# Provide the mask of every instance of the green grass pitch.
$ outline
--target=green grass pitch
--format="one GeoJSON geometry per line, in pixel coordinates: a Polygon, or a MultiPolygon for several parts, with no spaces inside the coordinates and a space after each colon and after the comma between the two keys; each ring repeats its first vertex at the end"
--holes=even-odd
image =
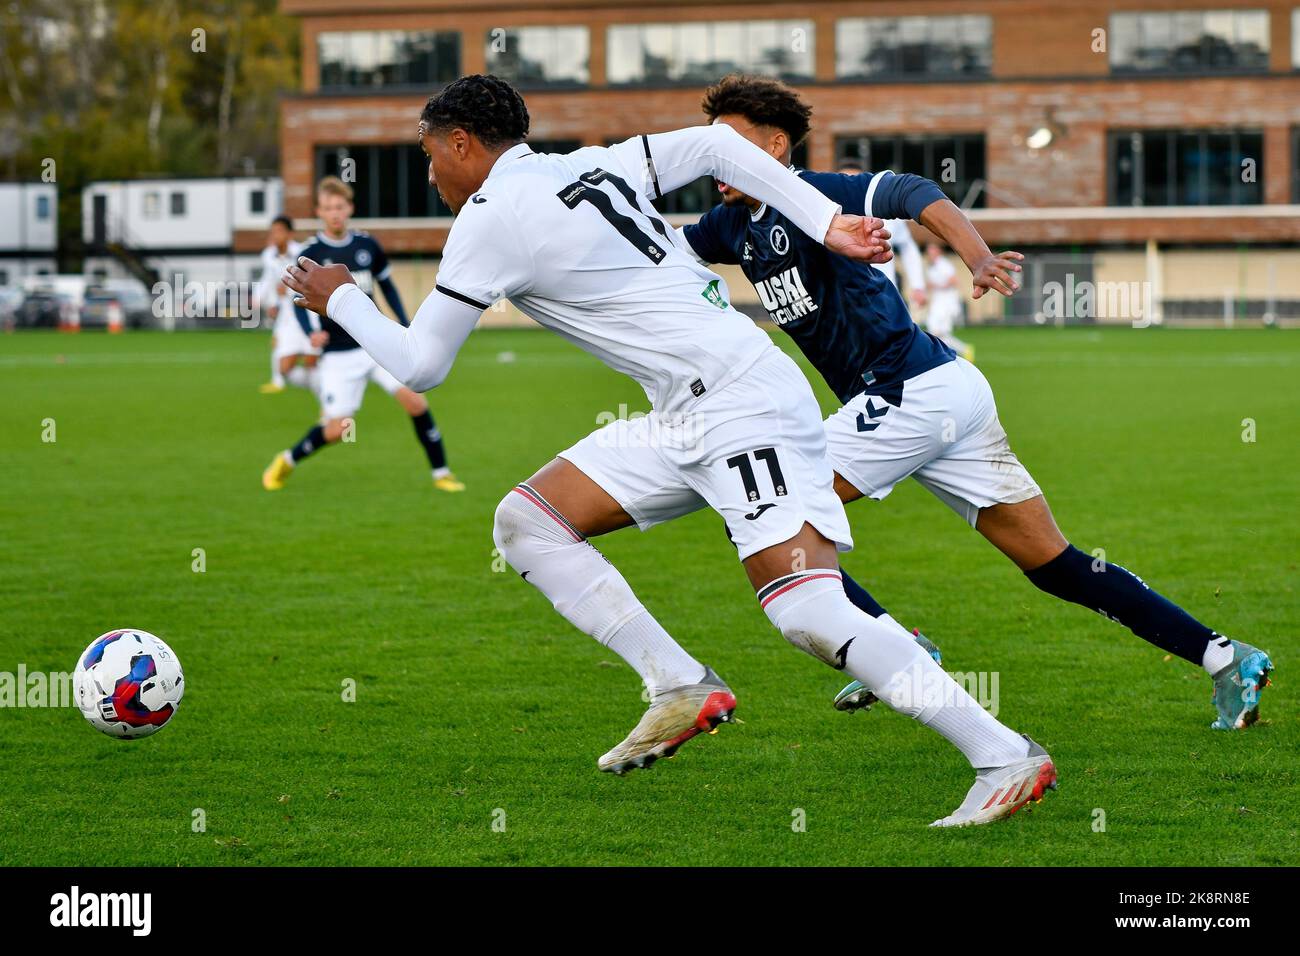
{"type": "Polygon", "coordinates": [[[621,779],[597,773],[595,758],[627,732],[643,709],[634,672],[556,615],[540,595],[493,559],[491,515],[502,494],[609,414],[647,408],[639,388],[555,337],[533,331],[483,331],[472,337],[448,383],[430,397],[466,494],[435,494],[405,415],[371,388],[352,445],[329,449],[305,464],[279,494],[260,489],[260,470],[311,425],[316,411],[305,392],[259,396],[269,360],[266,336],[255,333],[0,336],[0,671],[70,671],[85,644],[110,627],[142,627],[167,639],[182,658],[189,690],[173,723],[152,739],[122,744],[94,732],[74,709],[0,708],[0,864],[106,865],[355,864],[837,864],[1234,865],[1300,863],[1300,753],[1296,504],[1300,473],[1300,336],[1259,331],[970,330],[1015,448],[1045,490],[1067,537],[1128,567],[1210,625],[1263,646],[1281,667],[1259,726],[1243,734],[1212,733],[1209,679],[1095,615],[1045,596],[916,483],[848,509],[858,544],[844,564],[905,622],[940,642],[949,669],[997,674],[1000,718],[1048,746],[1060,767],[1061,791],[1005,824],[948,833],[925,826],[959,803],[972,779],[960,755],[935,735],[884,709],[846,717],[829,706],[841,677],[785,644],[758,609],[715,515],[704,512],[645,534],[625,530],[598,543],[669,630],[732,683],[743,722],[685,746],[677,758],[621,779]]]}

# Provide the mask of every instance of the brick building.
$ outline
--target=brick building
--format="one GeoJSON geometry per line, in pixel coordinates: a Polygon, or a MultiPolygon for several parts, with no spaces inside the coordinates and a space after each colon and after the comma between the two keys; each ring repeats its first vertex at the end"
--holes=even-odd
{"type": "MultiPolygon", "coordinates": [[[[356,178],[358,217],[400,259],[436,257],[449,227],[447,212],[427,188],[413,132],[422,101],[439,85],[463,73],[496,72],[523,89],[533,118],[530,139],[538,148],[570,148],[698,122],[701,87],[734,68],[783,76],[802,90],[815,108],[814,130],[799,160],[810,168],[832,168],[841,158],[928,175],[968,209],[992,244],[1087,258],[1087,268],[1155,279],[1166,297],[1213,304],[1233,298],[1242,313],[1300,310],[1300,260],[1290,248],[1300,235],[1300,8],[1296,0],[1096,0],[1087,3],[1040,0],[848,0],[632,4],[622,0],[376,0],[360,10],[354,0],[281,0],[302,24],[302,93],[282,104],[281,140],[286,209],[297,218],[311,217],[313,180],[348,163],[356,178]],[[1253,250],[1249,264],[1232,267],[1231,289],[1205,267],[1245,245],[1253,250]]],[[[689,217],[712,202],[707,183],[673,197],[664,211],[689,217]]]]}

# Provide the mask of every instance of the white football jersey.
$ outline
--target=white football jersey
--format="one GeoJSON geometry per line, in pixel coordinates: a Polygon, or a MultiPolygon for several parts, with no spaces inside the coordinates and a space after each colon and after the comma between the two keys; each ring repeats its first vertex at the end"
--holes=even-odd
{"type": "MultiPolygon", "coordinates": [[[[660,414],[676,409],[736,378],[773,344],[750,319],[730,306],[724,280],[697,261],[647,198],[675,186],[699,164],[700,140],[721,135],[696,130],[631,139],[610,147],[585,147],[568,154],[540,154],[519,143],[500,156],[481,188],[461,209],[449,234],[437,280],[437,290],[482,309],[505,297],[524,313],[639,382],[660,414]]],[[[792,206],[798,206],[809,231],[821,239],[839,207],[796,179],[776,190],[792,206]]],[[[755,157],[747,154],[742,164],[753,168],[755,157]]],[[[728,169],[738,180],[746,173],[728,169]]]]}
{"type": "Polygon", "coordinates": [[[267,307],[273,302],[277,303],[282,310],[287,310],[292,313],[292,293],[286,288],[277,296],[285,269],[297,259],[302,246],[291,238],[287,244],[285,253],[281,254],[273,244],[266,247],[261,254],[262,271],[258,289],[258,299],[262,307],[267,307]]]}

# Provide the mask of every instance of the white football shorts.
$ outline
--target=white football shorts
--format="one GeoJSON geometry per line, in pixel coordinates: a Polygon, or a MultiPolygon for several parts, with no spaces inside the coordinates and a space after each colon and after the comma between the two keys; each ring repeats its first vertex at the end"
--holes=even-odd
{"type": "Polygon", "coordinates": [[[1010,448],[1006,433],[1000,423],[992,391],[982,372],[966,360],[958,358],[905,381],[897,404],[880,396],[858,395],[824,421],[829,456],[833,469],[867,497],[884,499],[899,481],[911,476],[974,526],[980,509],[994,505],[1016,503],[1042,494],[1038,486],[1010,448]]]}
{"type": "Polygon", "coordinates": [[[734,381],[704,396],[682,413],[666,418],[653,411],[642,416],[615,420],[559,453],[611,495],[643,530],[708,506],[721,515],[741,560],[794,537],[807,522],[845,552],[853,546],[845,511],[833,489],[833,473],[826,456],[825,436],[816,399],[804,375],[792,360],[773,345],[734,381]]]}
{"type": "Polygon", "coordinates": [[[293,308],[287,302],[282,302],[273,326],[274,347],[272,356],[277,360],[286,356],[299,355],[320,355],[320,350],[311,346],[309,338],[303,331],[295,316],[293,308]]]}
{"type": "Polygon", "coordinates": [[[349,417],[360,410],[367,384],[373,382],[391,395],[403,387],[402,383],[375,362],[365,350],[359,348],[323,352],[318,363],[319,387],[323,418],[336,419],[349,417]]]}

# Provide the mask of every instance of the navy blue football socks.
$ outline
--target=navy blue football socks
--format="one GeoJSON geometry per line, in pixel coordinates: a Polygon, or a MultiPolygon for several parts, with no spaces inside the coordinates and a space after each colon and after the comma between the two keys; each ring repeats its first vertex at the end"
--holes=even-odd
{"type": "Polygon", "coordinates": [[[446,468],[446,457],[440,433],[430,412],[426,409],[421,414],[410,416],[419,441],[425,452],[431,467],[436,470],[446,468]]]}
{"type": "Polygon", "coordinates": [[[888,612],[859,584],[841,567],[840,569],[846,594],[853,605],[874,618],[878,618],[888,612]]]}
{"type": "Polygon", "coordinates": [[[1071,545],[1046,564],[1024,574],[1039,589],[1058,598],[1087,607],[1127,627],[1140,637],[1158,647],[1200,666],[1208,645],[1217,635],[1123,567],[1089,556],[1071,545]]]}
{"type": "Polygon", "coordinates": [[[324,433],[323,425],[317,424],[289,451],[292,462],[296,463],[309,456],[327,444],[324,433]]]}

